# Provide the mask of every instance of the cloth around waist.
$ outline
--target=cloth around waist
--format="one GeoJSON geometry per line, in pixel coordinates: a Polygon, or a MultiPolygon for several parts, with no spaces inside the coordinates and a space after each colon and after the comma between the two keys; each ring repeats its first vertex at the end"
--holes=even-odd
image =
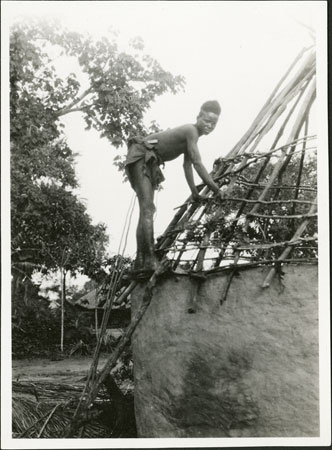
{"type": "Polygon", "coordinates": [[[159,141],[155,140],[150,140],[146,138],[140,136],[131,137],[128,141],[128,148],[127,159],[125,165],[132,164],[141,159],[144,158],[145,162],[147,162],[152,158],[156,159],[156,162],[160,165],[164,166],[164,162],[158,153],[154,146],[159,141]]]}
{"type": "Polygon", "coordinates": [[[131,166],[138,161],[143,160],[144,162],[143,167],[143,174],[149,178],[154,189],[156,189],[165,179],[159,166],[164,165],[164,161],[160,157],[157,152],[153,147],[153,143],[149,143],[142,137],[133,137],[128,142],[128,151],[125,166],[125,171],[132,186],[135,190],[135,181],[132,175],[131,166]]]}

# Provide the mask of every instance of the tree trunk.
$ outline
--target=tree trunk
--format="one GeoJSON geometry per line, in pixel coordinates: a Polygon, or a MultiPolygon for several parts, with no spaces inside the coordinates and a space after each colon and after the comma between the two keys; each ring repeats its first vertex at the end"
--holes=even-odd
{"type": "Polygon", "coordinates": [[[65,284],[66,274],[65,269],[61,268],[60,270],[61,278],[60,277],[61,283],[61,336],[60,349],[62,353],[64,349],[64,309],[66,293],[65,290],[65,284]]]}

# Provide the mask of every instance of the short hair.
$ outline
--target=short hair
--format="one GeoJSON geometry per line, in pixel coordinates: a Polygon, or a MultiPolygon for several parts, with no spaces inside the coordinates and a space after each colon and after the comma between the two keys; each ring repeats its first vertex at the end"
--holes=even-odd
{"type": "Polygon", "coordinates": [[[210,112],[220,115],[221,111],[221,108],[219,102],[215,100],[210,100],[212,101],[207,101],[201,106],[201,110],[205,111],[206,112],[210,112]]]}

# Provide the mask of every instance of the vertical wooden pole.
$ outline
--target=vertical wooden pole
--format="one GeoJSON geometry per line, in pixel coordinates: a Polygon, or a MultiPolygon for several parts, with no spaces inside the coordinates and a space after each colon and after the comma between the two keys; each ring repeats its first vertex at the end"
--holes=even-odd
{"type": "Polygon", "coordinates": [[[64,350],[64,314],[65,294],[65,271],[63,267],[61,267],[60,269],[60,273],[61,293],[61,332],[60,349],[62,353],[64,350]]]}
{"type": "Polygon", "coordinates": [[[96,339],[98,342],[99,337],[98,328],[98,309],[96,304],[95,309],[95,331],[96,339]]]}

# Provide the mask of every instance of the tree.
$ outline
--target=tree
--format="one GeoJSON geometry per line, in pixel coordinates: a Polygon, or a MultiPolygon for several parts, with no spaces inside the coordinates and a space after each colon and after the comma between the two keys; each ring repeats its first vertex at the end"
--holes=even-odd
{"type": "Polygon", "coordinates": [[[132,53],[126,53],[119,50],[115,40],[106,38],[95,40],[90,36],[63,30],[57,21],[50,23],[34,21],[30,23],[19,23],[12,28],[10,45],[11,57],[10,71],[11,79],[11,103],[19,107],[12,110],[12,115],[19,119],[24,128],[31,124],[32,114],[36,114],[40,124],[44,122],[40,114],[46,115],[52,125],[44,130],[52,139],[59,131],[57,125],[60,117],[78,110],[82,113],[88,128],[94,127],[110,140],[114,148],[122,145],[132,133],[143,133],[147,131],[143,123],[144,114],[156,97],[167,92],[177,93],[184,85],[183,77],[173,75],[163,69],[157,61],[143,53],[143,41],[138,38],[131,40],[132,53]],[[87,80],[84,87],[73,72],[65,78],[58,77],[49,53],[75,58],[87,80]]]}
{"type": "Polygon", "coordinates": [[[37,240],[41,247],[48,268],[57,268],[60,270],[61,284],[61,342],[60,347],[63,352],[64,334],[64,321],[66,294],[66,275],[68,271],[75,273],[79,271],[91,276],[93,273],[92,267],[96,265],[101,265],[105,254],[105,246],[108,241],[105,231],[105,226],[101,224],[93,226],[84,206],[72,193],[53,185],[42,188],[46,191],[45,199],[52,202],[51,203],[55,210],[50,210],[48,204],[46,207],[47,212],[52,215],[46,217],[46,222],[41,218],[45,217],[44,211],[45,207],[45,201],[34,207],[34,212],[38,211],[38,230],[43,229],[42,237],[37,235],[37,240]]]}
{"type": "Polygon", "coordinates": [[[30,258],[35,263],[28,265],[33,269],[37,263],[48,270],[59,269],[61,278],[61,349],[63,349],[65,304],[66,296],[66,275],[69,270],[73,273],[82,272],[88,275],[93,275],[95,266],[101,265],[105,256],[107,238],[105,226],[101,224],[93,225],[85,207],[73,193],[55,184],[42,183],[31,190],[28,206],[16,213],[15,218],[21,220],[22,247],[14,248],[13,255],[14,274],[17,269],[19,258],[30,258]]]}

